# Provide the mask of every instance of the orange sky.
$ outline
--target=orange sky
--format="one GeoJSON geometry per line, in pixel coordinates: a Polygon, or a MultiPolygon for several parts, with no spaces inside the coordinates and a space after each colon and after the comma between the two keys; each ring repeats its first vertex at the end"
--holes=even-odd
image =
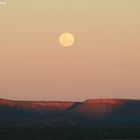
{"type": "Polygon", "coordinates": [[[61,0],[21,0],[7,0],[7,5],[0,5],[0,97],[3,98],[26,100],[84,100],[88,98],[140,98],[140,27],[140,0],[81,0],[73,0],[69,1],[61,0]],[[73,33],[76,39],[74,45],[70,48],[64,48],[59,45],[58,41],[59,35],[64,32],[69,32],[73,33]]]}

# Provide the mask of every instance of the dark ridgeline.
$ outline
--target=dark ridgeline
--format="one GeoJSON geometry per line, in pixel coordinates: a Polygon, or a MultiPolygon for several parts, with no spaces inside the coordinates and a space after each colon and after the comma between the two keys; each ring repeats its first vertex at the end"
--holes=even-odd
{"type": "Polygon", "coordinates": [[[36,101],[15,101],[0,99],[0,140],[32,140],[30,139],[37,140],[78,140],[109,139],[140,139],[140,100],[106,99],[99,99],[87,100],[84,102],[46,102],[40,101],[42,102],[36,101]]]}

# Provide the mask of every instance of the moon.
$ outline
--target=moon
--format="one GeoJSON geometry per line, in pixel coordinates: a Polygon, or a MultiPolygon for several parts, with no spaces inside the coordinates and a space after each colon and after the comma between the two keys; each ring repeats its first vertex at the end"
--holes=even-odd
{"type": "Polygon", "coordinates": [[[71,33],[65,32],[67,33],[62,33],[59,38],[59,42],[62,47],[71,47],[74,43],[75,39],[73,34],[71,33]]]}

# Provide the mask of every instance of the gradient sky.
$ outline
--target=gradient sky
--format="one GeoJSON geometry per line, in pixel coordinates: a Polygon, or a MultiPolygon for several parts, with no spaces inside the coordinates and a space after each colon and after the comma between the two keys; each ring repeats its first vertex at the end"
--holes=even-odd
{"type": "Polygon", "coordinates": [[[7,0],[7,5],[0,5],[0,97],[3,98],[25,100],[83,100],[91,98],[140,98],[140,0],[7,0]],[[59,45],[58,41],[59,35],[64,32],[70,32],[74,34],[76,41],[72,48],[64,48],[59,45]]]}

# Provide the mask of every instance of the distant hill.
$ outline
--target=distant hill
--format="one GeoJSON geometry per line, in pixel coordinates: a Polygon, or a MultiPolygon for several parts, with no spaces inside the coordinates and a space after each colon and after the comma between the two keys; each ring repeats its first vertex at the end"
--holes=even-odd
{"type": "Polygon", "coordinates": [[[49,101],[14,101],[10,100],[0,99],[0,106],[6,106],[10,108],[18,108],[37,111],[40,110],[47,110],[45,111],[49,110],[52,111],[56,110],[59,111],[63,111],[68,108],[75,103],[73,102],[61,102],[55,101],[57,102],[49,101]]]}
{"type": "Polygon", "coordinates": [[[140,139],[140,100],[111,99],[90,99],[83,102],[72,102],[50,101],[15,101],[3,99],[0,99],[0,139],[22,140],[26,139],[26,140],[30,139],[39,140],[47,139],[48,140],[55,140],[59,139],[64,140],[83,140],[102,139],[108,138],[113,139],[117,139],[115,138],[122,139],[132,139],[136,138],[140,139]]]}

